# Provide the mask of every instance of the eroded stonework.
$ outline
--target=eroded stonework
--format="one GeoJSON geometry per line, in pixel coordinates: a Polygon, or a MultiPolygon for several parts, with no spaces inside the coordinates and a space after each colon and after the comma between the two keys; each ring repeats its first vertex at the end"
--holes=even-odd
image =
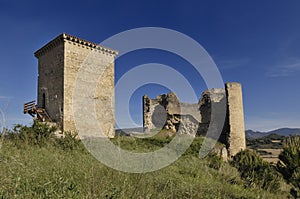
{"type": "Polygon", "coordinates": [[[170,131],[177,132],[179,129],[179,125],[182,124],[183,128],[180,133],[189,134],[195,132],[190,129],[190,131],[188,127],[193,128],[199,128],[195,124],[201,122],[201,116],[199,113],[199,105],[197,104],[180,103],[175,93],[171,92],[171,93],[160,95],[157,96],[156,99],[151,99],[145,95],[143,97],[143,124],[144,128],[151,129],[157,128],[160,129],[162,128],[172,130],[170,131]],[[185,121],[185,123],[182,122],[185,121]]]}
{"type": "Polygon", "coordinates": [[[174,92],[157,96],[156,99],[151,99],[145,95],[143,97],[143,125],[145,129],[164,128],[178,133],[185,134],[203,136],[207,135],[207,132],[210,127],[212,133],[208,135],[208,136],[214,139],[216,138],[226,146],[229,157],[233,156],[241,150],[246,148],[245,138],[244,119],[241,84],[232,82],[225,84],[225,89],[219,88],[210,89],[202,93],[200,100],[197,104],[188,104],[180,102],[174,92]],[[211,114],[213,105],[215,115],[211,114]],[[224,121],[222,124],[212,121],[224,121]],[[222,117],[221,113],[224,113],[224,119],[222,120],[222,117]]]}

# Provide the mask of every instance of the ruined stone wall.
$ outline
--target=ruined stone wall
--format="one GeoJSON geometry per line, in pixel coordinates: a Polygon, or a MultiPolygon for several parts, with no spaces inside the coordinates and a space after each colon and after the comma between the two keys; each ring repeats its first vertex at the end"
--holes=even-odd
{"type": "Polygon", "coordinates": [[[180,129],[181,133],[187,134],[191,134],[196,131],[196,135],[206,136],[209,126],[212,130],[209,136],[217,139],[227,147],[229,157],[234,155],[242,149],[246,148],[245,138],[244,119],[241,84],[231,82],[225,84],[225,89],[219,88],[210,89],[203,92],[199,101],[198,104],[186,104],[180,102],[174,93],[171,93],[157,96],[156,99],[151,99],[145,95],[143,98],[143,106],[144,112],[143,116],[144,120],[144,127],[149,129],[156,128],[163,128],[178,132],[180,123],[182,125],[180,129]],[[218,122],[212,122],[214,121],[224,121],[224,125],[218,122]],[[213,106],[215,115],[211,115],[213,106]],[[224,113],[225,118],[219,114],[224,113]],[[156,121],[158,120],[163,123],[163,124],[156,121]],[[160,126],[156,124],[159,123],[160,126]]]}
{"type": "Polygon", "coordinates": [[[152,129],[156,128],[161,129],[163,128],[171,130],[175,132],[179,129],[180,122],[184,120],[185,121],[194,121],[199,123],[201,119],[199,108],[198,104],[193,104],[183,103],[179,102],[178,98],[177,98],[176,94],[171,92],[171,93],[156,96],[156,99],[151,99],[145,95],[143,97],[143,127],[147,129],[152,129]]]}
{"type": "MultiPolygon", "coordinates": [[[[200,99],[198,103],[199,105],[199,109],[201,117],[201,121],[200,122],[198,131],[197,135],[206,135],[209,127],[211,125],[215,125],[213,129],[218,129],[219,131],[223,131],[221,130],[219,125],[211,123],[212,119],[218,120],[222,120],[222,118],[218,118],[218,117],[222,117],[222,115],[218,115],[222,113],[226,114],[226,94],[225,89],[221,88],[212,88],[214,89],[210,89],[203,92],[200,99]],[[216,115],[212,115],[212,105],[214,108],[214,114],[216,115]]],[[[213,133],[215,132],[210,132],[213,133]]]]}
{"type": "Polygon", "coordinates": [[[163,128],[166,122],[167,115],[166,109],[161,105],[157,99],[150,99],[148,96],[144,95],[143,98],[143,127],[147,129],[163,128]]]}

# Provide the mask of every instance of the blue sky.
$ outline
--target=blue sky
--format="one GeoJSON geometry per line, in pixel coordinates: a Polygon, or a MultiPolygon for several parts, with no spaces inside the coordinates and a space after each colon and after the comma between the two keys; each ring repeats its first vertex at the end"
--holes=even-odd
{"type": "MultiPolygon", "coordinates": [[[[212,57],[217,65],[225,82],[232,81],[242,82],[243,88],[244,105],[246,128],[265,131],[282,127],[300,127],[300,108],[299,104],[300,94],[299,88],[300,82],[300,1],[255,0],[251,1],[232,0],[228,1],[118,1],[96,1],[92,0],[82,1],[16,1],[0,0],[0,23],[1,27],[0,36],[1,75],[0,84],[0,107],[5,113],[8,127],[17,123],[30,123],[31,117],[22,113],[23,103],[36,98],[37,82],[37,61],[33,53],[51,39],[64,32],[98,43],[115,34],[129,29],[148,26],[169,28],[183,33],[194,39],[202,45],[212,57]]],[[[179,58],[166,52],[150,51],[131,53],[116,61],[116,81],[124,73],[135,65],[154,61],[171,65],[178,70],[184,72],[185,63],[179,58]]],[[[132,101],[136,103],[136,107],[131,107],[132,116],[140,123],[140,98],[142,94],[146,93],[152,97],[164,91],[161,87],[148,85],[136,91],[132,101]]],[[[198,97],[205,88],[203,80],[193,77],[191,72],[185,72],[195,89],[199,90],[198,97]]]]}

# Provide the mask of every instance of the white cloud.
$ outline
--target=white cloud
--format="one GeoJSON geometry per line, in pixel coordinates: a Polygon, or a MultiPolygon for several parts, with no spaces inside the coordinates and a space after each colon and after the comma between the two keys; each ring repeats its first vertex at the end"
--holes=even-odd
{"type": "Polygon", "coordinates": [[[266,76],[269,77],[287,77],[293,75],[297,72],[300,72],[300,60],[295,60],[297,61],[289,62],[289,63],[274,67],[275,68],[268,68],[270,69],[266,72],[266,76]]]}

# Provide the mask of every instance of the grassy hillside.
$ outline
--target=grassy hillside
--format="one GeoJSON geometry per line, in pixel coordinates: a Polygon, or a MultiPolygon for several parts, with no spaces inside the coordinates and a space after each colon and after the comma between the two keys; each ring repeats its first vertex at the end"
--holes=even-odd
{"type": "MultiPolygon", "coordinates": [[[[6,137],[2,144],[0,152],[0,197],[3,198],[279,198],[286,197],[280,193],[273,194],[257,188],[246,188],[245,182],[240,179],[240,175],[238,171],[227,163],[223,163],[215,156],[211,156],[205,159],[199,159],[197,155],[203,138],[196,138],[191,147],[185,154],[174,163],[167,167],[158,171],[142,174],[132,174],[120,172],[107,167],[100,163],[87,152],[82,145],[69,138],[62,140],[58,140],[51,138],[44,140],[40,144],[37,142],[27,142],[29,138],[24,135],[22,139],[11,138],[16,135],[6,137]]],[[[130,137],[118,137],[111,140],[112,142],[120,144],[122,148],[130,150],[155,149],[160,147],[168,141],[162,138],[142,139],[137,139],[130,137]]]]}

